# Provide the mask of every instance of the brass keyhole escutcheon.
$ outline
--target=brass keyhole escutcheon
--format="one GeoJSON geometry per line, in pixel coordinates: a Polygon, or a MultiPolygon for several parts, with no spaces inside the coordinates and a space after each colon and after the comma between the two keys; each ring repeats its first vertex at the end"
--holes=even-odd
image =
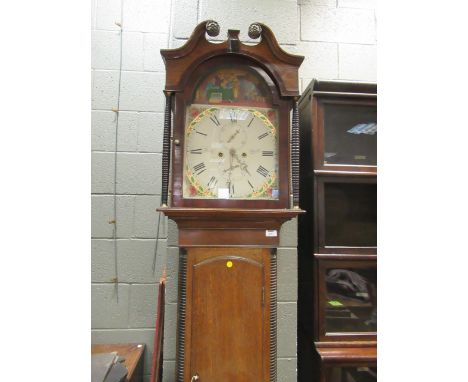
{"type": "Polygon", "coordinates": [[[191,382],[199,381],[200,379],[199,375],[198,374],[195,374],[193,377],[192,375],[191,382]]]}

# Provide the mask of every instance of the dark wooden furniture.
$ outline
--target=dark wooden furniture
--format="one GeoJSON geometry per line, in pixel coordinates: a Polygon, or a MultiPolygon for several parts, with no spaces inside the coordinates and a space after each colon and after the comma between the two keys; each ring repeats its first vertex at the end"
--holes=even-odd
{"type": "Polygon", "coordinates": [[[317,351],[320,362],[319,371],[319,382],[377,382],[377,355],[376,346],[365,346],[368,344],[360,344],[360,346],[351,347],[317,347],[317,351]]]}
{"type": "Polygon", "coordinates": [[[91,354],[117,352],[117,354],[125,359],[123,363],[128,370],[128,374],[126,378],[126,382],[143,382],[143,355],[145,348],[145,344],[93,344],[91,348],[91,354]]]}
{"type": "Polygon", "coordinates": [[[298,69],[304,57],[289,54],[282,50],[268,27],[257,22],[249,27],[249,37],[261,40],[255,45],[243,45],[238,38],[239,31],[229,29],[227,41],[212,44],[205,35],[216,36],[219,32],[219,25],[211,19],[198,25],[185,45],[177,49],[161,51],[166,67],[166,107],[163,149],[162,212],[177,223],[179,230],[179,283],[176,381],[181,382],[272,382],[276,381],[276,309],[277,303],[276,276],[277,272],[276,249],[279,245],[279,232],[282,224],[303,212],[299,207],[299,180],[298,69]]]}
{"type": "Polygon", "coordinates": [[[299,102],[301,138],[301,204],[308,212],[299,220],[299,381],[339,382],[354,381],[360,382],[376,380],[377,306],[377,99],[376,84],[313,80],[304,92],[299,102]]]}

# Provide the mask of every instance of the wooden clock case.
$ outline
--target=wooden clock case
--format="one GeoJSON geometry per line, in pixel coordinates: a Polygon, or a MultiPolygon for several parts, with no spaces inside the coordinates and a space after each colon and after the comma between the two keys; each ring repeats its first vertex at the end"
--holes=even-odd
{"type": "MultiPolygon", "coordinates": [[[[238,30],[229,30],[227,41],[215,43],[206,40],[206,34],[213,36],[219,34],[219,25],[213,21],[205,21],[198,25],[185,45],[177,49],[161,50],[166,66],[166,127],[171,124],[170,112],[172,108],[174,124],[172,139],[172,166],[170,182],[172,197],[166,205],[167,197],[163,192],[161,211],[177,223],[179,231],[179,283],[176,376],[178,382],[200,381],[205,382],[223,381],[268,382],[276,381],[276,249],[279,245],[279,234],[282,223],[304,212],[298,206],[298,147],[299,143],[297,103],[298,95],[298,69],[304,57],[289,54],[282,51],[269,27],[259,23],[252,24],[249,29],[250,38],[260,38],[260,42],[254,45],[240,43],[238,30]],[[241,66],[255,72],[264,79],[274,104],[279,110],[279,198],[273,200],[187,199],[182,194],[185,116],[185,112],[199,79],[223,65],[241,66]],[[292,109],[297,131],[291,134],[290,117],[292,109]],[[295,141],[295,148],[290,148],[295,141]]],[[[163,162],[163,178],[168,175],[169,164],[163,162]]]]}

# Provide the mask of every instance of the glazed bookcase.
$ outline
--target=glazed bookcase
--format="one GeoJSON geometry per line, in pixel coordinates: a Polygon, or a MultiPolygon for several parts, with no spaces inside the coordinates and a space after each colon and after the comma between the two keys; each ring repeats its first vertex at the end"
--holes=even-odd
{"type": "Polygon", "coordinates": [[[313,80],[305,90],[299,101],[299,111],[301,144],[300,165],[301,195],[300,204],[307,212],[299,220],[299,318],[298,329],[299,381],[336,382],[365,382],[377,380],[377,143],[377,86],[373,83],[361,83],[313,80]]]}

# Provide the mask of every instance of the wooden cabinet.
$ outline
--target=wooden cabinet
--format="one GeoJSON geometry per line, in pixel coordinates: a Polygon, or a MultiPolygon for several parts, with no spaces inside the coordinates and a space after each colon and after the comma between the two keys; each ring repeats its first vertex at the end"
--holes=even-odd
{"type": "Polygon", "coordinates": [[[127,344],[93,344],[91,348],[91,354],[107,353],[116,352],[118,356],[123,358],[123,365],[127,368],[128,372],[124,382],[143,382],[143,354],[145,350],[145,344],[135,344],[129,343],[127,344]]]}
{"type": "Polygon", "coordinates": [[[375,84],[314,80],[306,89],[299,102],[301,138],[301,205],[308,212],[299,220],[299,321],[298,325],[299,367],[299,380],[324,382],[369,381],[376,380],[377,300],[377,98],[375,84]]]}

